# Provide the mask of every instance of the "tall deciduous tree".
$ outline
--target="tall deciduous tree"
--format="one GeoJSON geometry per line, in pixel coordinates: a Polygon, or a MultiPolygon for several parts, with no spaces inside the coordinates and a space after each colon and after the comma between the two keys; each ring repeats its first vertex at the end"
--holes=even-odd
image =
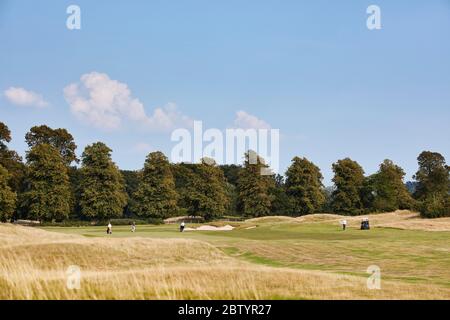
{"type": "Polygon", "coordinates": [[[23,211],[31,218],[41,220],[55,220],[59,221],[68,217],[72,203],[72,196],[70,188],[70,184],[66,166],[57,149],[47,144],[40,144],[33,147],[27,154],[27,160],[28,172],[26,180],[26,187],[25,191],[21,197],[21,206],[23,211]]]}
{"type": "Polygon", "coordinates": [[[199,215],[203,217],[207,220],[223,215],[230,206],[230,187],[227,183],[223,173],[222,169],[215,164],[214,160],[207,158],[203,158],[200,164],[179,164],[175,166],[176,176],[176,182],[180,195],[180,205],[187,210],[188,215],[199,215]]]}
{"type": "Polygon", "coordinates": [[[269,214],[271,211],[271,206],[273,198],[269,191],[273,184],[273,178],[264,174],[268,168],[263,159],[254,152],[250,150],[245,154],[244,167],[239,173],[238,186],[238,197],[239,207],[243,213],[248,216],[263,216],[269,214]]]}
{"type": "Polygon", "coordinates": [[[7,170],[0,164],[0,221],[5,222],[11,218],[15,210],[17,197],[15,192],[13,192],[8,184],[10,176],[7,170]]]}
{"type": "Polygon", "coordinates": [[[218,167],[213,159],[207,158],[203,158],[200,163],[195,167],[198,178],[197,183],[193,186],[197,191],[197,200],[195,206],[200,213],[207,221],[213,218],[222,216],[226,211],[230,204],[230,200],[225,177],[222,169],[218,167]]]}
{"type": "Polygon", "coordinates": [[[43,143],[51,145],[57,149],[60,153],[66,165],[70,165],[74,161],[78,161],[76,156],[75,151],[77,147],[75,143],[72,135],[65,129],[53,129],[45,125],[32,127],[25,137],[26,142],[30,148],[43,143]]]}
{"type": "Polygon", "coordinates": [[[124,179],[125,185],[125,189],[128,197],[128,201],[126,206],[124,210],[124,217],[130,217],[134,214],[133,209],[135,206],[135,201],[133,197],[133,196],[137,189],[139,185],[141,177],[140,170],[119,170],[122,175],[124,179]]]}
{"type": "Polygon", "coordinates": [[[282,215],[287,215],[292,214],[292,205],[290,197],[287,194],[285,185],[286,185],[283,175],[277,174],[272,176],[271,177],[273,181],[270,188],[269,192],[272,198],[271,209],[271,214],[282,215]]]}
{"type": "Polygon", "coordinates": [[[295,157],[292,162],[286,173],[286,189],[291,201],[293,213],[301,215],[304,214],[308,214],[316,212],[320,210],[325,200],[325,194],[324,196],[322,181],[323,177],[318,167],[305,158],[295,157]]]}
{"type": "Polygon", "coordinates": [[[242,169],[242,166],[233,164],[228,164],[230,165],[224,164],[226,165],[219,165],[219,166],[222,170],[227,181],[231,184],[235,186],[237,186],[238,183],[239,173],[242,169]]]}
{"type": "Polygon", "coordinates": [[[117,167],[111,159],[111,149],[107,147],[104,143],[98,142],[86,147],[82,155],[82,161],[79,206],[80,204],[81,214],[92,219],[106,219],[114,217],[120,217],[127,202],[127,195],[125,191],[124,180],[117,167]]]}
{"type": "Polygon", "coordinates": [[[11,140],[11,134],[9,129],[4,123],[0,122],[0,164],[7,170],[9,174],[9,178],[8,182],[13,191],[17,193],[21,191],[23,185],[23,181],[25,174],[26,169],[21,157],[14,150],[9,150],[7,145],[11,140]]]}
{"type": "Polygon", "coordinates": [[[65,164],[68,168],[69,177],[71,184],[72,198],[77,200],[73,202],[74,206],[71,210],[72,214],[79,214],[77,184],[77,180],[79,176],[78,168],[70,166],[73,161],[78,162],[75,152],[77,147],[71,134],[65,129],[53,129],[45,125],[32,127],[25,136],[25,140],[29,147],[32,148],[41,144],[48,144],[55,148],[60,154],[65,164]]]}
{"type": "Polygon", "coordinates": [[[80,196],[80,191],[79,187],[81,183],[82,179],[81,169],[75,166],[71,166],[69,167],[68,168],[68,173],[71,189],[73,199],[74,199],[70,217],[72,217],[76,219],[81,217],[81,212],[79,204],[80,196]]]}
{"type": "Polygon", "coordinates": [[[403,181],[405,174],[402,168],[396,165],[390,160],[386,159],[380,165],[379,171],[371,177],[373,192],[373,208],[377,211],[393,211],[399,209],[410,209],[413,205],[413,200],[406,187],[403,181]]]}
{"type": "MultiPolygon", "coordinates": [[[[223,172],[224,175],[227,182],[227,190],[228,198],[230,199],[230,203],[226,212],[227,214],[234,215],[239,213],[238,204],[238,197],[237,188],[239,173],[242,169],[242,166],[233,164],[224,165],[219,165],[219,167],[223,172]]],[[[274,191],[277,192],[278,190],[274,191]]]]}
{"type": "Polygon", "coordinates": [[[141,173],[140,182],[133,196],[134,204],[131,211],[140,216],[147,217],[164,218],[174,214],[178,211],[177,203],[178,195],[175,189],[175,183],[170,164],[166,156],[161,152],[153,152],[148,155],[141,173]]]}
{"type": "Polygon", "coordinates": [[[421,208],[421,214],[425,217],[431,217],[450,216],[450,181],[449,168],[446,164],[445,158],[440,153],[425,151],[419,155],[418,160],[419,168],[414,177],[418,184],[414,196],[422,203],[421,208]]]}
{"type": "Polygon", "coordinates": [[[11,133],[8,127],[2,122],[0,122],[0,147],[1,149],[6,148],[6,144],[4,143],[9,143],[11,140],[11,133]]]}
{"type": "Polygon", "coordinates": [[[193,197],[194,191],[192,187],[193,181],[197,178],[194,172],[194,167],[197,165],[190,163],[178,163],[172,165],[172,168],[175,181],[176,190],[179,196],[178,201],[178,205],[180,209],[180,213],[195,215],[191,201],[193,197]]]}
{"type": "Polygon", "coordinates": [[[332,208],[334,212],[355,215],[362,213],[363,209],[361,198],[361,193],[364,183],[364,172],[361,166],[357,162],[347,158],[335,162],[332,167],[335,174],[333,179],[332,179],[335,185],[335,189],[332,195],[332,208]]]}

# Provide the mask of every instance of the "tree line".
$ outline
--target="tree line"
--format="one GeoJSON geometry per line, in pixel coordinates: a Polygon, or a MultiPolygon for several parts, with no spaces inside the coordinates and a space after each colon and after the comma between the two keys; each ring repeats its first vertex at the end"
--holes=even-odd
{"type": "Polygon", "coordinates": [[[0,220],[29,219],[44,221],[83,220],[102,220],[125,217],[136,218],[164,218],[181,215],[201,216],[208,220],[226,215],[252,217],[276,214],[296,216],[320,212],[331,212],[350,215],[408,209],[419,210],[424,218],[450,216],[450,198],[449,167],[440,153],[425,151],[418,156],[418,170],[414,177],[414,190],[409,190],[403,181],[405,174],[404,170],[390,160],[383,161],[375,174],[366,176],[362,167],[355,161],[349,158],[339,160],[332,165],[334,187],[324,188],[320,168],[306,158],[295,157],[284,175],[261,175],[262,170],[268,167],[263,159],[252,151],[246,152],[243,165],[217,165],[212,159],[204,158],[198,163],[170,163],[167,157],[159,151],[148,154],[141,170],[132,171],[120,170],[111,157],[112,150],[102,142],[93,143],[85,148],[79,160],[76,155],[76,146],[73,136],[65,129],[53,129],[45,125],[32,127],[24,138],[29,147],[24,161],[15,151],[8,148],[11,137],[10,129],[0,121],[0,220]]]}

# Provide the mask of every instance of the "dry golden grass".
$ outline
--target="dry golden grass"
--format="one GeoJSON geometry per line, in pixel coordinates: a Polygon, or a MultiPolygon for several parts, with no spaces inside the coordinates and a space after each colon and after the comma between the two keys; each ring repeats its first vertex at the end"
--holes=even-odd
{"type": "Polygon", "coordinates": [[[264,217],[263,217],[247,219],[245,222],[250,223],[266,223],[291,222],[295,222],[296,220],[296,218],[285,216],[266,216],[264,217]]]}
{"type": "Polygon", "coordinates": [[[439,231],[450,231],[450,217],[430,219],[424,219],[420,218],[419,214],[412,214],[408,217],[406,213],[402,219],[396,219],[381,221],[377,223],[377,226],[395,228],[409,230],[439,231]]]}
{"type": "Polygon", "coordinates": [[[367,290],[366,285],[366,278],[315,271],[308,271],[261,266],[237,260],[229,257],[213,246],[201,241],[190,239],[112,238],[86,238],[81,236],[60,234],[31,228],[0,224],[0,299],[270,299],[277,298],[300,299],[450,299],[450,290],[432,286],[400,283],[389,281],[382,281],[382,290],[367,290]],[[66,286],[66,270],[69,265],[79,265],[82,272],[81,288],[77,290],[69,290],[66,286]]]}
{"type": "Polygon", "coordinates": [[[364,278],[323,273],[319,272],[283,269],[279,270],[266,267],[245,265],[239,266],[233,265],[210,266],[160,267],[112,271],[83,271],[80,290],[68,290],[65,284],[66,279],[63,270],[48,272],[35,270],[30,266],[9,270],[8,277],[0,276],[1,299],[275,299],[450,299],[450,292],[422,285],[408,285],[384,281],[381,290],[370,290],[366,288],[366,282],[364,278]]]}
{"type": "MultiPolygon", "coordinates": [[[[419,213],[408,211],[410,210],[398,210],[394,212],[375,214],[371,214],[363,217],[368,217],[373,227],[385,227],[409,230],[439,231],[450,231],[450,218],[425,219],[420,217],[419,213]]],[[[348,220],[350,226],[359,226],[362,217],[351,217],[346,220],[348,220]]]]}
{"type": "Polygon", "coordinates": [[[346,216],[334,214],[314,214],[302,216],[297,218],[282,216],[270,216],[245,220],[249,224],[281,223],[321,223],[326,222],[340,224],[340,220],[346,219],[349,227],[359,227],[362,218],[365,217],[369,218],[372,227],[385,227],[409,230],[440,231],[450,231],[450,217],[433,219],[425,219],[421,218],[419,213],[414,212],[407,210],[398,210],[393,212],[375,214],[371,214],[360,216],[346,216]]]}

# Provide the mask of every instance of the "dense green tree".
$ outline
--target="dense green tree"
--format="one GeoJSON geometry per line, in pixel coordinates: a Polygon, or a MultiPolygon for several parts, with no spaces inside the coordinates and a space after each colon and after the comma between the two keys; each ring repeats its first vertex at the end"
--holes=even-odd
{"type": "Polygon", "coordinates": [[[170,164],[166,156],[161,152],[153,152],[148,155],[141,173],[140,183],[133,195],[134,203],[132,210],[135,214],[144,217],[165,218],[178,212],[177,201],[178,195],[175,189],[175,184],[170,164]]]}
{"type": "Polygon", "coordinates": [[[238,215],[240,214],[238,206],[238,194],[237,187],[238,183],[239,173],[242,170],[242,166],[233,164],[225,164],[219,166],[222,170],[224,174],[225,178],[227,182],[227,187],[228,199],[230,199],[230,203],[226,213],[230,215],[238,215]]]}
{"type": "Polygon", "coordinates": [[[332,167],[335,174],[333,180],[335,187],[332,196],[332,208],[334,212],[353,215],[361,214],[363,210],[363,206],[361,198],[361,192],[364,185],[364,172],[361,166],[357,162],[347,158],[335,162],[332,167]]]}
{"type": "Polygon", "coordinates": [[[176,190],[179,196],[178,201],[178,206],[180,209],[180,215],[187,214],[195,215],[195,212],[193,212],[191,200],[195,191],[192,187],[193,181],[196,177],[194,171],[195,164],[187,163],[178,163],[172,165],[172,171],[174,176],[175,182],[176,190]]]}
{"type": "Polygon", "coordinates": [[[180,205],[184,207],[189,215],[199,215],[203,217],[207,220],[221,216],[229,210],[231,205],[231,200],[230,196],[234,189],[232,185],[228,184],[224,176],[222,169],[215,164],[214,160],[207,158],[203,158],[199,164],[180,164],[176,166],[177,188],[180,194],[180,205]]]}
{"type": "Polygon", "coordinates": [[[140,181],[141,172],[137,170],[120,170],[121,173],[124,179],[125,184],[125,188],[128,198],[127,204],[125,208],[124,209],[124,217],[131,217],[135,214],[132,209],[135,205],[135,200],[133,199],[133,195],[136,191],[139,185],[140,181]]]}
{"type": "Polygon", "coordinates": [[[70,218],[77,219],[78,219],[82,218],[80,204],[79,206],[80,196],[80,191],[79,187],[81,184],[82,178],[81,169],[75,166],[70,166],[66,169],[68,169],[68,173],[71,189],[73,200],[74,198],[73,205],[71,211],[70,218]]]}
{"type": "Polygon", "coordinates": [[[313,213],[319,211],[324,204],[325,198],[322,181],[323,177],[318,167],[305,158],[295,157],[292,162],[286,173],[286,190],[292,204],[292,210],[295,215],[300,215],[313,213]]]}
{"type": "Polygon", "coordinates": [[[225,215],[234,216],[240,215],[240,213],[238,209],[238,198],[237,187],[234,185],[228,182],[227,181],[225,185],[227,197],[229,202],[225,212],[225,215]]]}
{"type": "Polygon", "coordinates": [[[372,174],[372,175],[365,177],[364,180],[360,193],[361,202],[365,212],[369,212],[376,211],[376,209],[374,209],[374,202],[376,193],[375,188],[375,179],[377,175],[376,174],[372,174]]]}
{"type": "Polygon", "coordinates": [[[75,143],[72,135],[65,129],[53,129],[45,125],[32,127],[25,137],[26,142],[30,148],[43,143],[51,145],[57,149],[60,153],[65,162],[66,165],[70,165],[74,161],[78,161],[76,156],[75,151],[77,147],[75,143]]]}
{"type": "Polygon", "coordinates": [[[139,184],[141,181],[141,171],[137,170],[120,170],[125,182],[125,187],[127,194],[128,194],[130,198],[138,188],[139,184]]]}
{"type": "Polygon", "coordinates": [[[82,155],[81,179],[80,188],[80,204],[81,214],[86,217],[92,219],[105,219],[122,216],[124,208],[127,202],[127,195],[125,191],[124,180],[118,168],[111,159],[111,154],[112,150],[103,143],[98,142],[86,147],[82,155]]]}
{"type": "Polygon", "coordinates": [[[414,177],[417,182],[417,185],[415,195],[418,199],[422,199],[431,194],[447,194],[449,190],[449,169],[444,158],[440,153],[425,151],[419,155],[418,159],[419,168],[414,177]]]}
{"type": "Polygon", "coordinates": [[[333,205],[332,207],[333,201],[333,194],[335,190],[335,186],[328,186],[324,188],[324,192],[325,200],[323,206],[323,212],[329,213],[333,213],[333,205]]]}
{"type": "Polygon", "coordinates": [[[269,189],[269,193],[272,198],[271,209],[271,213],[278,215],[290,215],[292,212],[292,205],[290,197],[287,194],[284,178],[281,174],[277,174],[270,177],[274,180],[269,189]]]}
{"type": "Polygon", "coordinates": [[[10,189],[9,182],[10,176],[7,170],[0,164],[0,221],[4,222],[9,220],[13,215],[15,211],[17,197],[15,192],[10,189]]]}
{"type": "Polygon", "coordinates": [[[435,194],[427,197],[423,200],[420,203],[419,209],[422,217],[427,218],[450,217],[450,196],[439,196],[435,194]]]}
{"type": "Polygon", "coordinates": [[[23,182],[25,175],[26,169],[21,157],[14,150],[9,150],[7,145],[11,140],[11,134],[9,129],[4,123],[0,122],[0,163],[8,172],[10,177],[8,182],[10,186],[14,192],[18,193],[22,191],[23,182]]]}
{"type": "Polygon", "coordinates": [[[256,217],[270,214],[273,197],[270,193],[270,189],[273,185],[273,177],[264,174],[268,167],[265,163],[263,158],[259,156],[253,151],[249,150],[245,155],[244,166],[239,174],[238,185],[238,194],[239,208],[244,215],[256,217]]]}
{"type": "Polygon", "coordinates": [[[373,198],[372,206],[375,211],[393,211],[399,209],[411,209],[413,206],[413,200],[406,187],[403,181],[405,174],[402,168],[396,165],[390,160],[385,160],[380,165],[379,171],[372,176],[373,198]]]}
{"type": "Polygon", "coordinates": [[[71,186],[72,198],[76,200],[71,210],[72,215],[79,216],[79,204],[78,206],[79,195],[77,189],[80,175],[79,170],[75,167],[69,167],[73,161],[78,162],[75,152],[77,147],[71,134],[65,129],[53,129],[45,125],[32,127],[25,136],[25,140],[29,147],[32,148],[41,144],[47,144],[53,146],[60,154],[65,164],[68,168],[68,172],[71,186]]]}
{"type": "Polygon", "coordinates": [[[445,158],[440,153],[425,151],[419,155],[418,160],[419,168],[414,177],[417,182],[416,190],[414,195],[421,203],[421,208],[420,208],[422,216],[431,218],[445,216],[450,216],[450,181],[449,168],[446,164],[445,158]]]}
{"type": "Polygon", "coordinates": [[[237,186],[238,183],[239,173],[242,169],[242,166],[233,164],[228,164],[230,165],[221,165],[219,166],[222,170],[227,181],[229,183],[235,186],[237,186]]]}
{"type": "Polygon", "coordinates": [[[4,143],[9,143],[11,140],[11,133],[8,127],[2,122],[0,122],[0,147],[1,149],[6,148],[6,144],[4,143]]]}
{"type": "Polygon", "coordinates": [[[60,221],[68,217],[72,204],[72,197],[67,169],[65,164],[57,149],[50,145],[46,144],[40,144],[31,148],[27,155],[27,164],[28,168],[27,172],[25,192],[21,196],[21,202],[20,206],[29,218],[40,220],[53,220],[60,221]]]}
{"type": "Polygon", "coordinates": [[[222,216],[230,206],[229,190],[227,188],[227,182],[224,176],[222,169],[218,167],[213,159],[207,158],[201,159],[201,163],[196,166],[196,172],[199,178],[196,182],[199,182],[193,187],[197,189],[197,200],[195,205],[202,216],[207,220],[222,216]]]}

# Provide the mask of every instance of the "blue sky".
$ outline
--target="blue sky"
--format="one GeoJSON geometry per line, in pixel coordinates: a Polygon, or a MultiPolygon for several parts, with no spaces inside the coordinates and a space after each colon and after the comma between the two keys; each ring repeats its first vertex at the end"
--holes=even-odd
{"type": "Polygon", "coordinates": [[[24,136],[31,126],[41,124],[66,128],[74,135],[81,155],[84,145],[103,140],[113,149],[113,158],[122,169],[141,168],[147,151],[159,149],[169,155],[174,143],[170,141],[170,126],[179,126],[192,119],[203,121],[204,127],[224,129],[236,123],[238,110],[244,111],[249,122],[257,120],[281,131],[280,157],[281,171],[285,170],[294,155],[305,156],[322,168],[326,184],[330,184],[332,163],[347,156],[359,162],[368,174],[375,172],[382,161],[388,157],[405,169],[409,180],[417,168],[416,156],[423,150],[434,150],[450,158],[450,1],[266,1],[210,1],[204,0],[172,1],[47,1],[0,0],[0,119],[10,127],[14,138],[10,146],[25,155],[24,136]],[[99,105],[75,106],[93,79],[109,86],[125,101],[120,112],[111,119],[95,119],[95,112],[80,115],[80,109],[99,105]],[[368,30],[366,9],[371,3],[381,7],[382,30],[368,30]],[[66,9],[71,3],[81,7],[81,30],[68,30],[66,9]],[[129,115],[128,105],[145,112],[145,124],[129,115]],[[73,83],[80,89],[69,97],[63,90],[73,83]],[[156,109],[171,121],[166,126],[161,122],[156,109]]]}

